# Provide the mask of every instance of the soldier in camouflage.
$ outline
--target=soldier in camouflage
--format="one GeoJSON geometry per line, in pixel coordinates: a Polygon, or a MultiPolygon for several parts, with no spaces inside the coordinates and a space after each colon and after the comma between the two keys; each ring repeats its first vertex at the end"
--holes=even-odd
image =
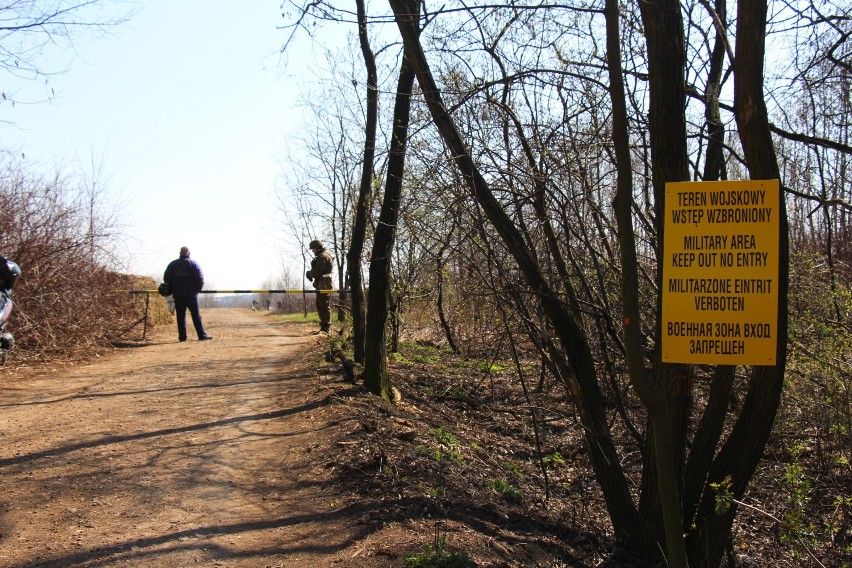
{"type": "MultiPolygon", "coordinates": [[[[319,240],[314,240],[309,243],[309,248],[315,255],[311,262],[311,268],[306,274],[307,279],[313,282],[314,288],[318,290],[332,290],[332,284],[331,274],[333,267],[333,259],[319,240]]],[[[320,321],[320,333],[329,333],[331,316],[330,307],[330,299],[331,294],[318,292],[316,299],[316,306],[320,321]]]]}

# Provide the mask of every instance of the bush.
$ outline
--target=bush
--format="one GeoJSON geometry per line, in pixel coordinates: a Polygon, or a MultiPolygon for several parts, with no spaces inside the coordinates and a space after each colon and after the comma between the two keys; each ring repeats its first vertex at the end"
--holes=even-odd
{"type": "Polygon", "coordinates": [[[842,265],[833,273],[822,254],[808,252],[805,246],[791,254],[789,351],[785,393],[774,434],[776,453],[784,472],[776,479],[783,499],[780,540],[798,558],[804,558],[807,548],[828,551],[847,557],[852,549],[852,529],[848,519],[849,495],[848,488],[852,479],[849,457],[852,449],[852,354],[852,291],[848,266],[842,265]]]}
{"type": "Polygon", "coordinates": [[[38,360],[73,357],[87,354],[117,338],[142,316],[145,296],[134,297],[118,291],[146,283],[137,277],[128,276],[110,268],[114,263],[108,247],[115,242],[116,228],[98,213],[100,194],[74,184],[60,175],[47,179],[28,173],[20,162],[8,161],[0,165],[0,234],[3,238],[0,252],[20,265],[22,273],[13,292],[15,307],[8,328],[15,335],[16,343],[11,359],[38,360]]]}
{"type": "Polygon", "coordinates": [[[789,438],[815,451],[819,469],[827,473],[838,457],[852,448],[852,360],[849,356],[852,351],[852,290],[848,279],[843,274],[835,275],[834,286],[828,269],[821,256],[802,253],[792,255],[791,266],[792,279],[790,293],[790,347],[787,370],[787,395],[789,404],[784,405],[780,423],[789,438]]]}

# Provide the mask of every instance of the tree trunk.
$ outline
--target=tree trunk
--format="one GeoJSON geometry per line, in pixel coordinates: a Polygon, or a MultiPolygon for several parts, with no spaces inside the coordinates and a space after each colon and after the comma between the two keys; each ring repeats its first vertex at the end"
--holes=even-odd
{"type": "Polygon", "coordinates": [[[389,318],[390,338],[389,345],[391,353],[398,353],[399,351],[401,324],[401,318],[402,302],[401,298],[394,299],[393,294],[390,299],[389,308],[389,318]]]}
{"type": "Polygon", "coordinates": [[[639,524],[637,512],[632,502],[625,477],[611,436],[589,344],[583,330],[544,277],[533,253],[527,248],[521,235],[492,193],[466,147],[451,116],[446,109],[418,38],[419,28],[404,0],[389,0],[405,46],[406,55],[410,58],[427,105],[444,142],[451,152],[465,183],[515,260],[530,287],[538,292],[545,313],[558,338],[571,369],[580,399],[576,402],[584,428],[584,439],[618,539],[628,537],[639,524]]]}
{"type": "MultiPolygon", "coordinates": [[[[644,340],[641,332],[640,317],[638,263],[632,218],[633,204],[633,183],[625,97],[621,64],[618,0],[607,0],[605,14],[607,25],[607,54],[613,115],[613,136],[617,160],[618,181],[614,207],[618,225],[622,272],[621,285],[624,307],[625,348],[631,383],[648,411],[650,420],[648,431],[650,445],[646,447],[646,464],[642,496],[653,504],[645,509],[643,517],[651,535],[640,532],[635,546],[647,560],[658,555],[655,533],[662,533],[665,543],[665,556],[669,566],[685,568],[687,564],[686,550],[682,536],[682,524],[677,469],[677,427],[672,408],[666,403],[662,389],[653,383],[645,368],[644,357],[644,340]],[[659,499],[647,499],[649,491],[659,499]]],[[[666,7],[658,3],[660,14],[643,15],[643,20],[654,19],[655,26],[646,27],[649,55],[651,102],[651,138],[655,186],[683,178],[669,180],[667,176],[656,174],[661,170],[672,176],[680,176],[677,163],[682,150],[676,140],[666,139],[671,146],[655,151],[655,141],[659,146],[662,135],[679,137],[683,145],[682,153],[685,160],[685,124],[681,130],[679,121],[662,120],[661,105],[683,97],[683,45],[678,46],[681,54],[669,52],[676,46],[666,46],[667,59],[662,61],[662,37],[668,38],[680,26],[679,17],[672,17],[672,9],[679,15],[679,7],[670,3],[666,7]],[[664,88],[680,67],[680,84],[673,85],[670,92],[664,88]]],[[[665,194],[664,190],[655,192],[658,197],[665,194]]]]}
{"type": "MultiPolygon", "coordinates": [[[[685,468],[683,493],[684,529],[687,533],[694,522],[698,505],[707,480],[707,475],[721,437],[734,384],[736,367],[721,365],[716,367],[711,383],[708,401],[693,439],[692,448],[685,468]]],[[[727,0],[715,0],[715,7],[710,10],[709,3],[705,4],[715,23],[715,36],[705,94],[705,117],[708,141],[705,156],[705,164],[702,181],[716,181],[727,178],[725,171],[723,154],[724,146],[724,125],[720,115],[719,100],[725,56],[727,52],[727,31],[725,24],[727,17],[727,0]]]]}
{"type": "Polygon", "coordinates": [[[703,181],[714,181],[727,178],[725,172],[723,156],[725,128],[720,115],[719,102],[723,66],[726,49],[726,31],[724,27],[727,13],[727,0],[715,0],[715,8],[712,16],[716,24],[715,28],[716,32],[713,51],[711,55],[710,66],[705,94],[705,118],[707,126],[708,143],[706,153],[704,173],[702,177],[703,181]]]}
{"type": "Polygon", "coordinates": [[[361,258],[364,246],[372,189],[376,134],[378,118],[378,97],[377,72],[374,54],[371,50],[367,33],[367,21],[364,0],[356,0],[358,17],[360,45],[367,71],[367,104],[363,166],[352,232],[352,238],[347,255],[347,269],[352,293],[353,347],[353,355],[356,362],[363,364],[365,360],[365,350],[366,310],[363,286],[361,258]]]}
{"type": "MultiPolygon", "coordinates": [[[[401,62],[394,110],[392,138],[389,154],[387,181],[378,224],[376,228],[369,271],[370,282],[366,329],[366,344],[364,374],[364,384],[368,391],[380,395],[389,402],[393,401],[390,379],[387,370],[386,328],[390,295],[390,264],[396,232],[403,178],[410,112],[411,94],[415,77],[414,70],[405,54],[401,62]]],[[[416,18],[419,7],[419,0],[407,0],[407,8],[416,18]]]]}
{"type": "Polygon", "coordinates": [[[443,331],[449,347],[454,354],[458,355],[460,352],[454,340],[451,328],[447,320],[444,308],[444,268],[443,253],[444,249],[443,245],[436,258],[437,277],[437,292],[436,303],[440,326],[443,331]]]}
{"type": "MultiPolygon", "coordinates": [[[[708,482],[719,482],[730,476],[732,497],[738,500],[742,498],[763,453],[778,411],[786,363],[787,323],[787,293],[789,281],[789,258],[786,209],[780,184],[779,213],[780,219],[778,331],[776,365],[754,367],[747,394],[740,414],[727,441],[718,454],[709,473],[708,482]]],[[[734,86],[736,122],[751,179],[780,179],[780,174],[773,144],[763,92],[767,4],[765,0],[741,0],[738,4],[734,86]]],[[[715,493],[706,487],[696,518],[696,528],[689,536],[690,557],[696,566],[718,567],[730,533],[736,511],[735,504],[723,515],[715,514],[715,493]]]]}

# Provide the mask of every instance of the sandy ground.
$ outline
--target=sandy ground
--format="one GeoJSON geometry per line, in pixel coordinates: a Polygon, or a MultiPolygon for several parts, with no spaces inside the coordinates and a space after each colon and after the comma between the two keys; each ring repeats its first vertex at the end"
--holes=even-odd
{"type": "Polygon", "coordinates": [[[325,487],[335,465],[327,447],[346,424],[325,401],[329,394],[306,353],[322,348],[322,339],[309,333],[312,328],[276,323],[264,315],[245,310],[214,309],[203,311],[206,326],[214,341],[177,343],[176,330],[164,326],[149,333],[147,342],[122,348],[95,362],[27,376],[0,379],[0,567],[59,566],[351,566],[359,551],[358,510],[325,487]]]}

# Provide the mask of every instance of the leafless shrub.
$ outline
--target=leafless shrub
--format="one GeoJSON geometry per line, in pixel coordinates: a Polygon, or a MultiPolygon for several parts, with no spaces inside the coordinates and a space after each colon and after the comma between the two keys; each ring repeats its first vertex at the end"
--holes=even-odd
{"type": "Polygon", "coordinates": [[[106,249],[114,237],[113,221],[100,218],[92,202],[93,193],[60,173],[49,179],[29,173],[20,161],[7,160],[0,165],[0,232],[3,238],[1,253],[19,264],[22,274],[13,293],[15,308],[9,328],[16,337],[16,345],[12,357],[21,360],[43,360],[47,358],[68,358],[91,353],[129,328],[144,308],[139,299],[120,292],[134,283],[132,278],[111,269],[111,258],[106,249]]]}

